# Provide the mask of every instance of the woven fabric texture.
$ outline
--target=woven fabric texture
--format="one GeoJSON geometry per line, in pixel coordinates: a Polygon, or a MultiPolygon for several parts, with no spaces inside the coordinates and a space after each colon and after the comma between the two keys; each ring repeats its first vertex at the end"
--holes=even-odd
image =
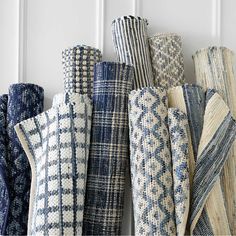
{"type": "Polygon", "coordinates": [[[121,232],[121,227],[124,204],[124,196],[125,174],[129,157],[128,130],[128,94],[131,89],[133,76],[133,67],[121,63],[105,62],[96,64],[95,68],[94,87],[93,102],[92,127],[90,153],[89,157],[85,207],[84,214],[83,235],[119,235],[121,232]]]}
{"type": "Polygon", "coordinates": [[[177,108],[168,108],[168,121],[169,133],[170,137],[173,172],[172,177],[173,175],[174,194],[175,214],[175,218],[177,235],[181,236],[185,235],[185,232],[188,218],[190,199],[189,169],[189,161],[188,140],[188,136],[187,132],[188,128],[188,120],[186,114],[181,111],[177,108]]]}
{"type": "Polygon", "coordinates": [[[133,89],[136,89],[148,86],[153,86],[153,77],[151,65],[149,49],[147,35],[147,24],[148,26],[147,20],[139,17],[128,16],[124,16],[114,20],[112,23],[112,34],[114,47],[119,61],[124,63],[129,64],[134,66],[134,72],[133,89]]]}
{"type": "Polygon", "coordinates": [[[64,78],[64,93],[74,93],[87,94],[92,99],[93,85],[94,69],[95,63],[101,62],[101,52],[97,49],[89,46],[83,45],[79,45],[74,47],[63,50],[62,55],[62,59],[64,78]]]}
{"type": "Polygon", "coordinates": [[[171,89],[169,92],[169,106],[176,107],[187,113],[190,129],[191,138],[195,136],[195,142],[192,142],[193,147],[198,142],[197,152],[197,156],[190,155],[190,166],[194,174],[192,173],[193,179],[191,189],[192,190],[191,197],[192,195],[190,214],[190,229],[192,234],[197,235],[207,234],[208,235],[229,235],[230,233],[223,198],[222,191],[219,184],[219,176],[227,158],[228,151],[231,146],[235,136],[235,122],[232,117],[227,106],[219,95],[213,90],[209,90],[205,93],[201,87],[192,85],[184,85],[171,89]],[[203,100],[204,102],[204,108],[200,105],[203,100]],[[203,95],[205,98],[202,100],[203,95]]]}
{"type": "Polygon", "coordinates": [[[7,146],[8,142],[7,129],[7,105],[8,97],[7,95],[4,95],[0,96],[0,235],[4,235],[5,233],[6,226],[9,207],[9,203],[10,203],[9,199],[8,182],[8,176],[7,161],[8,153],[7,146]]]}
{"type": "Polygon", "coordinates": [[[171,87],[178,86],[184,84],[185,80],[184,75],[184,62],[181,37],[178,35],[171,33],[166,34],[162,33],[149,38],[148,42],[149,42],[151,61],[153,73],[154,81],[154,85],[157,87],[163,87],[167,89],[171,87]]]}
{"type": "Polygon", "coordinates": [[[20,83],[11,85],[9,89],[7,109],[7,123],[8,145],[8,155],[7,159],[8,177],[8,187],[10,202],[5,234],[10,235],[23,235],[27,234],[27,226],[29,202],[31,175],[30,166],[26,155],[18,139],[14,129],[15,124],[21,121],[34,116],[43,111],[43,99],[44,97],[42,88],[33,84],[28,84],[20,83]]]}
{"type": "MultiPolygon", "coordinates": [[[[217,90],[229,107],[235,118],[236,116],[236,88],[234,66],[234,53],[230,49],[223,47],[210,47],[197,51],[193,57],[195,66],[196,80],[197,84],[203,86],[205,90],[207,87],[214,88],[217,90]]],[[[235,218],[236,214],[236,159],[235,160],[236,152],[236,144],[235,142],[229,154],[229,158],[226,163],[223,171],[221,177],[221,187],[223,191],[224,203],[226,207],[227,216],[230,227],[231,233],[232,235],[236,235],[236,222],[235,218]]]]}
{"type": "Polygon", "coordinates": [[[74,103],[67,100],[45,112],[37,116],[22,122],[15,127],[19,138],[30,161],[32,172],[31,203],[30,207],[28,235],[82,235],[82,228],[84,204],[88,156],[89,152],[91,121],[92,108],[91,101],[87,95],[76,95],[77,99],[74,103]]]}
{"type": "Polygon", "coordinates": [[[168,104],[166,91],[161,88],[144,88],[130,93],[129,100],[129,113],[130,135],[130,147],[131,173],[133,193],[133,200],[135,224],[135,235],[176,235],[175,219],[174,196],[173,188],[172,169],[168,127],[167,121],[168,113],[168,104]]]}

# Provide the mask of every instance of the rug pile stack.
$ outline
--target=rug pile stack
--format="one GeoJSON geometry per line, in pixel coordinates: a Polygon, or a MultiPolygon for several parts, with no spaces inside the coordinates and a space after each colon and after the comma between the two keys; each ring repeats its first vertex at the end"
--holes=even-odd
{"type": "Polygon", "coordinates": [[[18,84],[10,86],[9,95],[0,95],[0,233],[6,235],[116,235],[120,235],[124,208],[124,196],[127,168],[131,175],[135,235],[234,235],[236,231],[235,216],[236,212],[235,157],[236,146],[234,142],[236,133],[236,123],[233,117],[236,113],[236,83],[233,68],[233,52],[223,47],[211,47],[197,51],[193,57],[196,75],[196,84],[187,84],[184,75],[184,62],[181,36],[173,33],[159,33],[151,37],[147,33],[148,21],[140,17],[125,16],[115,19],[112,23],[112,37],[118,62],[103,62],[100,50],[90,46],[80,45],[62,50],[62,60],[64,79],[64,93],[55,95],[51,109],[43,112],[43,89],[37,85],[27,84],[18,84]]]}

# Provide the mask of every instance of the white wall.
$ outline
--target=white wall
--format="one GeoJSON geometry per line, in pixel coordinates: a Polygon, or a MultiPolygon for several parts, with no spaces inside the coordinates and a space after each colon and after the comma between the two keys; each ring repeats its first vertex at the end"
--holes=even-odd
{"type": "MultiPolygon", "coordinates": [[[[103,52],[103,59],[108,60],[115,60],[115,56],[111,36],[111,21],[118,16],[130,14],[139,15],[148,19],[149,23],[149,33],[152,35],[157,32],[176,32],[182,36],[185,61],[185,75],[188,82],[194,82],[194,70],[191,56],[197,49],[213,45],[218,45],[222,44],[236,51],[236,13],[235,15],[236,4],[236,0],[180,0],[176,1],[170,0],[24,0],[25,6],[25,18],[23,34],[24,42],[24,47],[23,54],[19,57],[24,59],[22,77],[18,80],[26,82],[36,83],[44,87],[46,99],[46,108],[50,107],[52,98],[54,94],[63,90],[63,79],[61,61],[61,52],[64,48],[78,44],[85,44],[99,47],[103,52]]],[[[0,28],[1,32],[0,43],[0,68],[1,74],[0,93],[4,92],[10,83],[17,81],[18,71],[17,65],[18,51],[18,9],[17,11],[18,4],[16,0],[0,0],[0,28]]],[[[123,232],[127,234],[131,232],[130,194],[127,194],[125,207],[126,211],[124,221],[123,232]]]]}
{"type": "Polygon", "coordinates": [[[19,2],[15,0],[1,0],[0,3],[0,94],[7,93],[9,84],[14,83],[18,81],[18,46],[19,40],[18,36],[19,12],[19,2]]]}

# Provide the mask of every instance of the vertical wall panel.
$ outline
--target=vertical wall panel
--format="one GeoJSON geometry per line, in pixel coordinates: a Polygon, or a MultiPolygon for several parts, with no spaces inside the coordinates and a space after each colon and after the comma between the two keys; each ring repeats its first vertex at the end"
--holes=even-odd
{"type": "Polygon", "coordinates": [[[0,94],[8,92],[8,88],[11,83],[17,82],[18,78],[18,36],[19,14],[19,2],[14,0],[1,0],[0,3],[0,74],[0,94]]]}
{"type": "Polygon", "coordinates": [[[62,49],[78,44],[85,44],[93,46],[96,46],[96,6],[95,1],[91,0],[82,1],[74,0],[28,0],[27,17],[27,37],[26,60],[26,78],[24,78],[25,82],[31,82],[39,84],[45,88],[46,107],[50,107],[52,96],[57,92],[61,92],[63,88],[63,79],[61,59],[61,55],[62,49]]]}
{"type": "Polygon", "coordinates": [[[228,47],[234,51],[236,54],[236,16],[235,12],[236,6],[236,1],[234,0],[230,0],[224,1],[222,0],[222,4],[221,15],[222,13],[221,20],[221,39],[222,45],[228,47]]]}

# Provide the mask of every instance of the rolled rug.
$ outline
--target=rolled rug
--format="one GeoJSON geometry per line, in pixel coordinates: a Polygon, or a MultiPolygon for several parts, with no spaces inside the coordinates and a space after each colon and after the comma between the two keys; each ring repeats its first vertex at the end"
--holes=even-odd
{"type": "Polygon", "coordinates": [[[202,232],[201,225],[199,225],[199,231],[197,226],[198,220],[201,216],[201,211],[205,208],[209,217],[209,220],[212,226],[213,235],[230,235],[229,223],[220,220],[227,217],[227,215],[217,214],[219,212],[218,208],[224,208],[224,200],[219,191],[220,187],[219,176],[228,157],[228,153],[235,139],[236,131],[236,123],[232,116],[228,107],[224,102],[220,95],[208,89],[206,97],[206,106],[204,118],[204,122],[202,134],[199,146],[194,178],[193,187],[192,211],[190,216],[191,232],[198,234],[202,232]],[[222,200],[220,205],[213,199],[218,197],[222,200]],[[214,211],[214,214],[210,213],[214,211]]]}
{"type": "Polygon", "coordinates": [[[31,173],[30,166],[27,157],[15,132],[14,127],[16,124],[28,118],[35,116],[43,111],[43,105],[44,93],[43,88],[37,85],[24,83],[12,84],[9,89],[7,115],[7,129],[9,141],[8,146],[8,158],[7,163],[9,171],[9,181],[8,186],[10,197],[10,203],[6,228],[6,235],[27,235],[27,227],[29,204],[31,173]]]}
{"type": "Polygon", "coordinates": [[[83,235],[119,235],[121,232],[121,227],[124,204],[124,193],[126,168],[128,168],[129,153],[128,134],[129,130],[128,125],[128,94],[131,90],[133,75],[133,67],[125,64],[112,62],[103,62],[96,64],[95,69],[93,101],[92,126],[91,142],[88,166],[88,170],[84,216],[83,229],[83,235]]]}
{"type": "Polygon", "coordinates": [[[188,120],[186,114],[181,111],[177,108],[168,108],[168,123],[170,139],[171,147],[172,162],[173,170],[172,169],[174,192],[175,216],[176,227],[177,235],[180,236],[184,236],[185,234],[188,217],[190,202],[190,194],[189,171],[189,166],[188,133],[187,134],[188,126],[188,120]]]}
{"type": "Polygon", "coordinates": [[[28,226],[28,235],[82,235],[82,228],[85,192],[87,168],[87,163],[89,151],[92,109],[91,100],[87,95],[73,94],[73,102],[66,100],[58,105],[54,104],[53,108],[37,116],[19,123],[15,127],[18,136],[29,159],[32,171],[32,180],[30,200],[30,208],[28,226]]]}
{"type": "MultiPolygon", "coordinates": [[[[205,96],[205,99],[202,99],[202,94],[203,90],[200,86],[184,85],[171,89],[169,92],[169,105],[180,108],[182,106],[187,112],[188,119],[190,126],[191,136],[196,138],[198,144],[197,153],[197,157],[190,156],[191,159],[195,159],[189,163],[195,166],[189,169],[194,172],[193,184],[191,185],[192,193],[192,200],[190,212],[190,233],[196,235],[230,235],[229,227],[221,189],[219,183],[219,176],[224,164],[227,159],[227,155],[229,148],[232,144],[235,133],[234,121],[228,112],[229,110],[221,97],[213,90],[208,90],[205,96]],[[204,104],[204,110],[200,104],[204,104]],[[201,135],[193,134],[201,132],[201,135]],[[221,115],[217,115],[217,113],[221,113],[221,115]],[[196,96],[198,94],[201,96],[196,96]]],[[[192,143],[193,147],[195,145],[193,141],[192,143]]]]}
{"type": "Polygon", "coordinates": [[[10,201],[9,202],[8,179],[7,158],[8,153],[7,146],[8,142],[7,127],[7,106],[8,96],[6,95],[1,95],[0,98],[0,200],[0,235],[5,235],[5,231],[10,201]]]}
{"type": "MultiPolygon", "coordinates": [[[[211,47],[197,51],[193,57],[195,68],[196,78],[196,82],[200,85],[205,89],[208,87],[211,88],[215,88],[223,98],[229,107],[234,117],[236,116],[236,86],[234,68],[234,53],[230,49],[223,47],[211,47]]],[[[224,166],[224,169],[221,175],[221,188],[222,188],[225,201],[226,210],[230,227],[231,233],[232,235],[236,235],[236,222],[235,218],[236,214],[236,171],[235,173],[236,165],[236,143],[234,142],[233,146],[230,151],[229,158],[224,166]]]]}
{"type": "Polygon", "coordinates": [[[152,37],[150,37],[148,41],[150,49],[150,54],[153,74],[154,80],[154,85],[157,87],[163,87],[167,89],[171,87],[177,86],[181,85],[185,83],[184,72],[184,62],[181,37],[179,35],[172,33],[159,33],[152,37]]]}
{"type": "Polygon", "coordinates": [[[129,116],[130,138],[130,150],[131,174],[133,193],[133,201],[135,225],[135,235],[176,235],[174,198],[172,172],[172,163],[170,149],[168,126],[167,122],[168,112],[168,103],[166,91],[162,88],[155,88],[147,87],[130,93],[129,100],[129,116]]]}
{"type": "Polygon", "coordinates": [[[89,46],[83,45],[77,45],[77,46],[63,50],[62,55],[62,59],[64,78],[64,93],[74,93],[87,94],[91,99],[92,97],[93,90],[93,86],[94,68],[95,64],[101,61],[101,52],[97,49],[89,46]]]}
{"type": "Polygon", "coordinates": [[[188,119],[188,125],[187,129],[189,149],[189,166],[190,186],[192,184],[195,167],[195,162],[197,158],[198,148],[202,131],[203,123],[203,118],[205,110],[205,92],[202,87],[195,85],[184,84],[183,86],[179,86],[172,88],[168,90],[168,102],[169,107],[178,108],[187,115],[188,119]]]}
{"type": "Polygon", "coordinates": [[[153,77],[151,65],[149,49],[147,35],[147,27],[148,23],[146,19],[143,19],[139,17],[129,16],[124,16],[113,20],[112,25],[112,34],[114,47],[119,61],[124,63],[129,64],[134,66],[134,77],[132,89],[137,89],[149,86],[153,86],[153,77]]]}

